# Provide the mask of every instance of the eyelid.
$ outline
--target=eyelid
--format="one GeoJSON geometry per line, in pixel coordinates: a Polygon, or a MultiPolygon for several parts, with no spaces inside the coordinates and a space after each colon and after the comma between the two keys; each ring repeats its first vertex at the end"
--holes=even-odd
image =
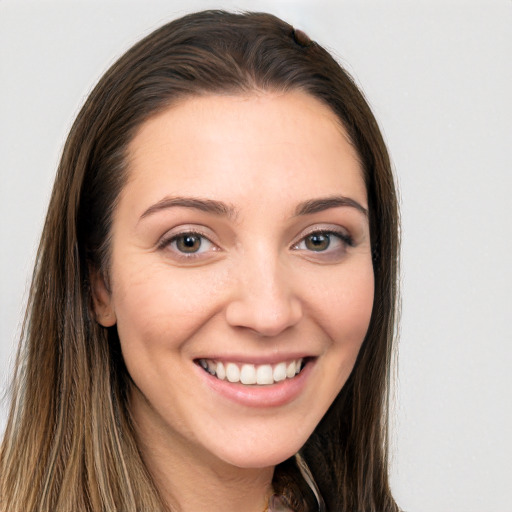
{"type": "MultiPolygon", "coordinates": [[[[208,251],[188,254],[173,250],[172,251],[173,254],[177,259],[188,260],[195,258],[205,257],[204,254],[208,252],[219,251],[221,250],[218,243],[214,239],[215,237],[208,233],[210,230],[205,229],[200,226],[194,225],[181,225],[166,232],[157,242],[157,249],[163,250],[168,249],[172,242],[179,237],[188,234],[195,235],[207,240],[214,247],[213,251],[208,251]]],[[[170,248],[168,252],[172,252],[170,248]]]]}
{"type": "Polygon", "coordinates": [[[296,241],[292,244],[292,248],[295,247],[307,237],[313,234],[333,234],[337,236],[345,243],[349,246],[354,246],[355,244],[354,240],[347,229],[337,225],[323,224],[308,227],[297,237],[296,241]]]}

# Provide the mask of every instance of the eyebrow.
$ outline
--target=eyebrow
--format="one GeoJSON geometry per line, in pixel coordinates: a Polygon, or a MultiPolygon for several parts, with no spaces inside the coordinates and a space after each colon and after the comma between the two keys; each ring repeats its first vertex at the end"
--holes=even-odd
{"type": "MultiPolygon", "coordinates": [[[[163,210],[175,207],[182,207],[196,209],[204,212],[226,217],[233,218],[237,217],[237,210],[232,206],[220,201],[210,199],[189,197],[165,197],[144,211],[139,220],[163,210]]],[[[295,212],[295,216],[309,215],[321,212],[332,208],[343,207],[350,207],[354,208],[366,216],[368,216],[368,210],[356,201],[348,197],[342,196],[330,196],[332,197],[321,198],[304,201],[297,206],[295,212]]]]}
{"type": "Polygon", "coordinates": [[[166,197],[151,206],[141,215],[140,220],[159,211],[175,207],[182,207],[196,209],[208,213],[210,213],[221,216],[232,217],[236,217],[236,211],[234,207],[230,206],[223,202],[209,199],[189,197],[166,197]]]}
{"type": "Polygon", "coordinates": [[[350,207],[354,208],[368,217],[368,210],[355,200],[344,196],[333,196],[329,197],[309,200],[299,204],[296,209],[295,216],[308,215],[324,211],[328,209],[339,207],[350,207]]]}

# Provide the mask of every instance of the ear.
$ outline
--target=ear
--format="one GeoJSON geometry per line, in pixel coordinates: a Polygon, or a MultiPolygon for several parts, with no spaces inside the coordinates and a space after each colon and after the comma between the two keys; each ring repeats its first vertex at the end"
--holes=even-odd
{"type": "Polygon", "coordinates": [[[91,290],[96,321],[104,327],[110,327],[116,324],[116,317],[112,301],[112,296],[106,284],[105,278],[102,272],[91,268],[90,273],[91,290]]]}

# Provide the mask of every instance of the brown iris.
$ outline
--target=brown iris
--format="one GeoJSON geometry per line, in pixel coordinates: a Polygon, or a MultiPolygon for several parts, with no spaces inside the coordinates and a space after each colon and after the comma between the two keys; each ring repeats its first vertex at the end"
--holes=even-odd
{"type": "Polygon", "coordinates": [[[317,251],[317,252],[326,250],[330,244],[330,238],[328,234],[320,233],[316,233],[310,235],[305,238],[305,244],[308,250],[317,251]]]}
{"type": "Polygon", "coordinates": [[[185,234],[176,238],[176,246],[179,251],[185,253],[194,253],[198,251],[201,246],[201,236],[194,234],[185,234]]]}

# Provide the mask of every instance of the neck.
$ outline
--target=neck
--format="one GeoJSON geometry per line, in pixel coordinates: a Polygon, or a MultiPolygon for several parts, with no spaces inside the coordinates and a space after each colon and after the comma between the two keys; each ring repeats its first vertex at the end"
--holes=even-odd
{"type": "Polygon", "coordinates": [[[261,512],[265,509],[271,490],[271,484],[273,469],[258,469],[220,468],[220,466],[191,464],[180,461],[179,466],[169,461],[158,460],[155,458],[147,461],[150,471],[153,475],[158,489],[163,499],[172,511],[187,512],[196,512],[200,510],[207,510],[211,512],[261,512]]]}
{"type": "Polygon", "coordinates": [[[265,508],[272,490],[273,467],[259,468],[239,468],[219,459],[199,446],[181,438],[175,433],[155,428],[155,424],[148,424],[139,416],[142,422],[137,421],[136,428],[140,448],[146,465],[162,498],[172,512],[196,512],[201,509],[213,512],[262,512],[265,508]]]}

